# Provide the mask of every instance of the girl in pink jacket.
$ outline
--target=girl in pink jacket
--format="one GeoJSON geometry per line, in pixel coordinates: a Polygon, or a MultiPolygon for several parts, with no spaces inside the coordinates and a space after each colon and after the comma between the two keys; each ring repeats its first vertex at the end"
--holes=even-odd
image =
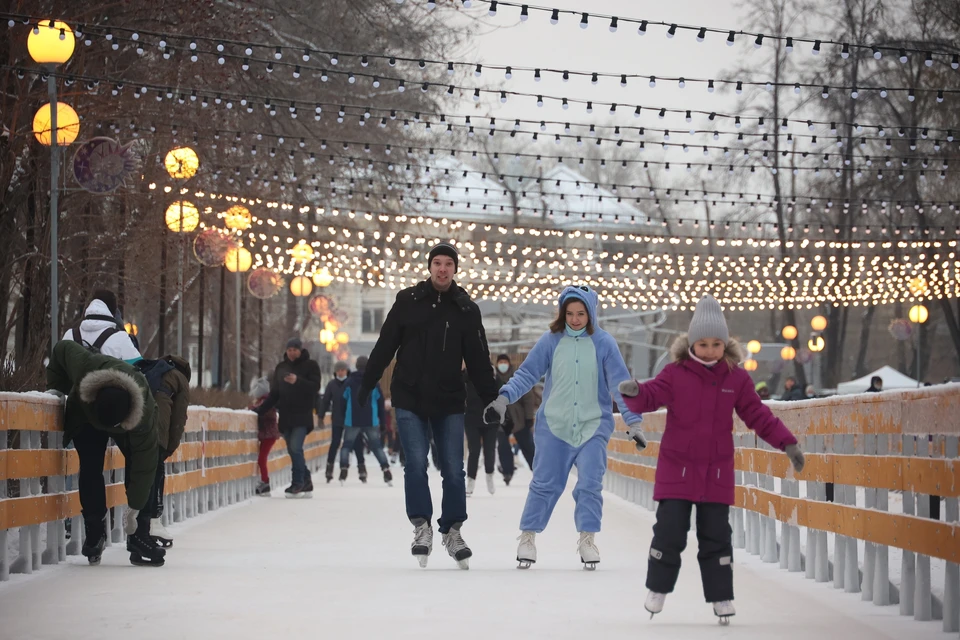
{"type": "MultiPolygon", "coordinates": [[[[759,398],[749,374],[739,366],[741,355],[739,344],[730,338],[721,307],[713,297],[707,295],[698,302],[687,336],[680,336],[670,350],[674,360],[654,380],[641,384],[632,379],[618,385],[627,407],[634,413],[653,412],[666,405],[667,417],[656,468],[654,500],[659,502],[645,585],[650,590],[644,607],[652,614],[661,612],[666,595],[673,591],[678,576],[694,503],[699,547],[698,555],[705,598],[724,625],[734,613],[731,532],[728,511],[735,498],[733,424],[733,411],[768,444],[786,452],[798,473],[805,464],[795,437],[759,398]]],[[[639,424],[630,429],[631,437],[638,436],[639,424]]]]}

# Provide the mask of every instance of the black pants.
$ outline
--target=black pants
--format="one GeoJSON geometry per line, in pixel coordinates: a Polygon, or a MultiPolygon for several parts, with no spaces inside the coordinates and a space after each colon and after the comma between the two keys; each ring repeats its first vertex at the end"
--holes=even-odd
{"type": "MultiPolygon", "coordinates": [[[[331,467],[337,459],[337,455],[341,445],[344,429],[343,425],[333,425],[330,446],[328,453],[327,462],[328,467],[331,467]]],[[[359,469],[364,467],[364,438],[358,438],[355,442],[353,450],[357,457],[359,469]]]]}
{"type": "MultiPolygon", "coordinates": [[[[104,521],[107,511],[105,483],[103,475],[105,455],[111,435],[95,428],[91,424],[86,424],[73,436],[73,442],[79,458],[78,487],[82,515],[88,537],[96,537],[103,532],[104,521]]],[[[125,437],[121,436],[115,440],[126,460],[125,486],[131,477],[129,466],[130,462],[129,450],[125,437]]],[[[149,508],[144,508],[138,516],[138,527],[148,526],[151,515],[149,508]]]]}
{"type": "MultiPolygon", "coordinates": [[[[732,567],[733,551],[731,540],[732,531],[729,522],[729,505],[716,503],[696,503],[696,523],[699,548],[698,556],[705,600],[710,603],[734,599],[732,567]]],[[[657,511],[657,521],[653,528],[654,534],[651,546],[646,585],[649,590],[661,593],[671,593],[674,589],[680,570],[682,553],[686,547],[693,503],[685,500],[665,500],[660,502],[657,511]]]]}
{"type": "MultiPolygon", "coordinates": [[[[515,467],[513,453],[508,434],[498,430],[499,452],[499,457],[502,474],[506,477],[511,477],[515,472],[515,467]]],[[[532,426],[528,426],[518,431],[514,431],[513,434],[529,467],[532,469],[535,451],[535,447],[532,426]]]]}
{"type": "Polygon", "coordinates": [[[158,464],[154,484],[151,490],[147,505],[145,510],[151,518],[159,518],[163,515],[164,506],[165,460],[168,454],[162,449],[158,449],[158,464]]]}
{"type": "Polygon", "coordinates": [[[499,428],[495,426],[488,426],[480,427],[475,424],[465,423],[465,430],[468,447],[467,476],[476,480],[478,471],[481,448],[483,453],[485,473],[491,474],[495,471],[497,439],[499,428]]]}

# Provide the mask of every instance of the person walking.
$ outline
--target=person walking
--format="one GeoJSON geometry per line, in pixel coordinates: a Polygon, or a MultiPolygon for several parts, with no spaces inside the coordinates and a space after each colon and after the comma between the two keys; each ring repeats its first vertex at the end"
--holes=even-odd
{"type": "MultiPolygon", "coordinates": [[[[328,411],[330,412],[332,432],[330,446],[327,457],[325,476],[327,483],[332,481],[335,462],[342,443],[344,430],[343,419],[344,414],[343,397],[347,379],[350,373],[349,366],[345,361],[338,361],[334,368],[334,378],[329,381],[317,405],[317,411],[318,421],[322,424],[328,411]]],[[[364,461],[364,443],[362,438],[358,438],[355,442],[353,449],[356,455],[358,463],[358,472],[362,480],[366,480],[366,471],[364,461]]]]}
{"type": "MultiPolygon", "coordinates": [[[[514,450],[509,437],[513,436],[528,466],[532,470],[535,451],[535,444],[533,436],[533,426],[539,403],[535,386],[516,402],[508,406],[508,414],[510,418],[497,433],[500,468],[505,484],[509,485],[516,469],[514,450]]],[[[501,385],[506,384],[512,377],[515,371],[512,365],[508,354],[501,354],[497,356],[496,371],[501,385]]]]}
{"type": "Polygon", "coordinates": [[[462,537],[461,528],[467,517],[463,459],[465,390],[459,370],[463,361],[484,404],[496,398],[497,388],[479,308],[463,288],[456,285],[454,276],[459,266],[459,256],[455,247],[447,243],[437,243],[429,252],[427,259],[430,278],[401,291],[386,318],[364,374],[358,397],[361,406],[365,403],[388,365],[396,354],[396,363],[391,382],[391,397],[405,459],[404,482],[406,514],[415,528],[411,552],[425,568],[432,549],[433,533],[432,523],[433,509],[427,472],[431,428],[435,440],[442,479],[443,496],[438,527],[449,555],[465,570],[472,552],[462,537]]]}
{"type": "MultiPolygon", "coordinates": [[[[385,483],[392,486],[392,474],[388,460],[382,448],[380,430],[385,424],[386,413],[384,399],[379,384],[375,385],[368,402],[361,403],[358,398],[368,360],[367,356],[359,356],[356,362],[356,370],[347,378],[343,394],[343,412],[342,421],[344,429],[344,440],[340,455],[340,483],[344,482],[348,475],[350,451],[355,448],[357,442],[361,442],[361,450],[357,455],[359,464],[363,462],[362,435],[380,465],[385,483]]],[[[362,482],[366,482],[366,473],[360,478],[362,482]]]]}
{"type": "Polygon", "coordinates": [[[312,498],[313,485],[311,476],[306,466],[303,449],[305,437],[314,430],[314,417],[315,399],[321,384],[321,376],[318,364],[310,358],[300,339],[295,337],[288,340],[283,360],[276,366],[268,398],[254,409],[259,416],[276,407],[279,413],[279,430],[285,440],[292,464],[292,484],[284,491],[287,498],[312,498]]]}
{"type": "MultiPolygon", "coordinates": [[[[277,412],[274,407],[265,412],[258,412],[258,439],[259,443],[258,462],[258,468],[260,475],[260,481],[255,490],[256,495],[269,497],[271,490],[269,476],[268,461],[269,453],[276,442],[280,437],[277,412]]],[[[270,391],[270,383],[268,378],[260,377],[255,380],[251,389],[251,395],[255,400],[247,409],[254,411],[268,399],[270,391]]]]}
{"type": "MultiPolygon", "coordinates": [[[[491,495],[495,493],[494,475],[496,463],[498,436],[501,432],[499,426],[486,424],[483,419],[483,414],[485,406],[464,368],[463,379],[466,391],[466,405],[464,422],[468,450],[466,495],[470,496],[474,493],[479,466],[481,451],[483,455],[487,490],[491,495]]],[[[512,428],[512,416],[508,415],[504,429],[512,428]]]]}

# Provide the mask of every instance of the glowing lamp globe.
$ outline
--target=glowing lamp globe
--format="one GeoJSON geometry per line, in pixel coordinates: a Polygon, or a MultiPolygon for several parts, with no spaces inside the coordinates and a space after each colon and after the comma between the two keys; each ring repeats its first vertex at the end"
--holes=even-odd
{"type": "Polygon", "coordinates": [[[71,58],[75,48],[75,37],[73,31],[66,23],[59,21],[41,20],[29,33],[27,41],[28,52],[34,61],[39,64],[63,64],[71,58]]]}
{"type": "Polygon", "coordinates": [[[334,278],[329,272],[326,267],[320,271],[313,274],[313,283],[318,287],[323,288],[329,286],[333,282],[334,278]]]}
{"type": "Polygon", "coordinates": [[[188,179],[194,176],[197,172],[199,168],[199,159],[195,151],[188,147],[179,147],[173,149],[167,153],[164,162],[165,168],[171,177],[177,179],[188,179]]]}
{"type": "Polygon", "coordinates": [[[302,241],[291,248],[290,253],[293,260],[297,262],[304,263],[312,261],[315,255],[313,247],[303,241],[302,241]]]}
{"type": "Polygon", "coordinates": [[[319,339],[321,343],[326,344],[333,342],[335,339],[334,333],[331,330],[324,329],[319,332],[319,339]]]}
{"type": "Polygon", "coordinates": [[[231,247],[227,252],[224,261],[224,266],[231,272],[246,272],[252,267],[252,255],[246,248],[240,247],[231,247]]]}
{"type": "Polygon", "coordinates": [[[756,354],[760,352],[762,347],[760,342],[756,340],[752,340],[748,342],[747,347],[748,352],[752,354],[756,354]]]}
{"type": "Polygon", "coordinates": [[[788,361],[795,359],[797,354],[795,348],[787,346],[781,349],[781,358],[788,361]]]}
{"type": "Polygon", "coordinates": [[[926,293],[928,289],[927,283],[923,277],[917,277],[909,280],[908,287],[909,291],[915,296],[920,296],[926,293]]]}
{"type": "Polygon", "coordinates": [[[782,333],[783,338],[787,340],[792,340],[796,338],[798,334],[797,328],[791,325],[788,325],[783,328],[782,333]]]}
{"type": "Polygon", "coordinates": [[[292,279],[290,286],[291,293],[297,297],[304,297],[309,296],[312,291],[313,287],[311,280],[305,276],[300,275],[292,279]]]}
{"type": "Polygon", "coordinates": [[[825,347],[825,340],[820,336],[808,340],[808,347],[809,351],[815,353],[823,351],[825,347]]]}
{"type": "Polygon", "coordinates": [[[917,324],[923,324],[928,320],[929,314],[928,309],[923,305],[915,305],[909,310],[909,314],[908,316],[911,322],[917,324]]]}
{"type": "Polygon", "coordinates": [[[236,205],[229,208],[223,215],[224,223],[227,228],[232,230],[241,231],[248,229],[252,223],[252,217],[250,211],[245,207],[241,205],[236,205]]]}
{"type": "Polygon", "coordinates": [[[171,204],[167,209],[165,215],[165,223],[169,230],[178,233],[188,233],[194,231],[199,223],[199,210],[194,204],[188,201],[178,201],[171,204]]]}
{"type": "MultiPolygon", "coordinates": [[[[78,113],[69,105],[58,101],[57,106],[57,145],[65,146],[74,142],[79,134],[80,124],[78,113]]],[[[51,111],[50,104],[48,103],[39,108],[35,115],[33,122],[33,131],[38,141],[43,145],[50,146],[52,138],[51,111]]]]}
{"type": "Polygon", "coordinates": [[[754,359],[749,359],[744,362],[744,369],[751,372],[757,370],[758,366],[758,362],[754,359]]]}
{"type": "Polygon", "coordinates": [[[124,324],[124,328],[127,334],[134,336],[137,336],[139,331],[137,325],[129,322],[124,324]]]}
{"type": "Polygon", "coordinates": [[[825,330],[828,324],[827,319],[823,316],[818,315],[811,319],[811,328],[815,331],[821,331],[825,330]]]}
{"type": "Polygon", "coordinates": [[[345,332],[340,332],[335,335],[335,341],[341,344],[347,344],[349,341],[349,335],[345,332]]]}

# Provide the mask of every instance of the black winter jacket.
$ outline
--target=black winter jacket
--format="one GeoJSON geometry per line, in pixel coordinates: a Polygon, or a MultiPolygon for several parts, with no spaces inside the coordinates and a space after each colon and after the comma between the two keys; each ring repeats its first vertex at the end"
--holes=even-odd
{"type": "Polygon", "coordinates": [[[342,429],[343,425],[344,410],[343,403],[343,393],[346,387],[346,380],[340,381],[335,377],[328,382],[323,394],[319,398],[317,405],[317,413],[319,421],[322,425],[326,413],[330,410],[331,420],[331,426],[342,429]]]}
{"type": "Polygon", "coordinates": [[[453,283],[448,291],[439,293],[428,279],[400,292],[383,325],[378,341],[371,354],[364,375],[360,400],[365,401],[395,354],[397,361],[391,384],[392,407],[411,411],[423,418],[464,413],[466,393],[460,372],[463,361],[483,403],[489,403],[496,399],[498,388],[494,375],[479,308],[462,288],[453,283]]]}
{"type": "Polygon", "coordinates": [[[263,414],[276,406],[279,414],[279,430],[286,435],[295,427],[306,426],[309,434],[314,428],[313,415],[316,399],[321,383],[321,376],[318,364],[310,359],[308,351],[304,349],[298,359],[292,362],[288,360],[285,354],[276,368],[271,384],[270,394],[264,402],[256,408],[256,413],[263,414]],[[284,379],[290,372],[297,376],[296,383],[288,384],[284,379]]]}

